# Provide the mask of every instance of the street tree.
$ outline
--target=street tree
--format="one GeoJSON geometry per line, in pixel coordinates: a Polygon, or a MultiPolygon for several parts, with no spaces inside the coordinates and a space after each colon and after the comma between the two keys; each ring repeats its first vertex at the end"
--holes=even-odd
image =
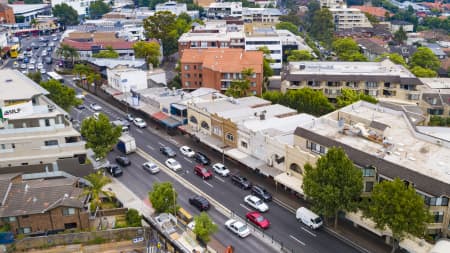
{"type": "Polygon", "coordinates": [[[294,24],[290,22],[281,22],[277,24],[276,25],[276,29],[279,30],[287,30],[293,33],[294,34],[298,35],[299,34],[298,27],[294,24]]]}
{"type": "Polygon", "coordinates": [[[289,52],[289,57],[288,55],[287,59],[289,62],[296,61],[308,61],[313,59],[313,57],[309,51],[307,50],[293,50],[289,52]]]}
{"type": "Polygon", "coordinates": [[[332,44],[333,51],[337,54],[339,60],[344,61],[367,61],[366,57],[360,53],[360,49],[357,43],[351,38],[340,38],[335,40],[332,44]]]}
{"type": "Polygon", "coordinates": [[[269,83],[269,77],[273,76],[274,72],[270,64],[274,62],[274,61],[271,57],[269,48],[267,46],[263,46],[258,48],[259,51],[263,52],[263,72],[264,86],[267,87],[269,83]]]}
{"type": "Polygon", "coordinates": [[[110,198],[115,195],[112,192],[103,190],[105,185],[109,184],[111,181],[111,179],[107,177],[103,174],[101,170],[98,171],[90,174],[86,176],[85,175],[85,179],[89,181],[91,183],[87,187],[83,188],[83,196],[90,196],[90,211],[93,212],[101,205],[103,196],[110,198]]]}
{"type": "Polygon", "coordinates": [[[154,183],[152,189],[149,193],[149,198],[150,202],[157,213],[170,213],[175,214],[177,209],[177,193],[170,182],[163,182],[159,183],[154,183]]]}
{"type": "Polygon", "coordinates": [[[73,47],[67,44],[62,43],[58,49],[57,48],[56,55],[61,58],[62,56],[66,62],[69,59],[73,67],[75,61],[79,56],[78,51],[73,47]]]}
{"type": "Polygon", "coordinates": [[[110,11],[110,7],[104,1],[100,0],[96,0],[96,1],[91,2],[89,6],[89,13],[91,18],[93,19],[97,19],[102,17],[102,16],[110,11]]]}
{"type": "Polygon", "coordinates": [[[322,8],[315,11],[312,16],[311,26],[309,28],[311,36],[316,39],[323,43],[327,46],[330,46],[332,42],[334,33],[334,29],[333,16],[328,8],[322,8]]]}
{"type": "Polygon", "coordinates": [[[407,38],[407,33],[404,31],[403,26],[400,26],[399,30],[397,30],[394,34],[394,41],[395,41],[399,44],[403,44],[404,42],[407,38]]]}
{"type": "Polygon", "coordinates": [[[392,231],[392,235],[394,240],[391,252],[395,252],[399,243],[409,234],[420,237],[423,237],[426,230],[426,224],[431,221],[431,217],[422,197],[416,192],[412,184],[406,185],[404,181],[397,178],[392,181],[384,181],[374,186],[370,199],[370,205],[368,205],[364,213],[365,217],[371,218],[376,224],[376,228],[383,230],[388,228],[392,231]]]}
{"type": "Polygon", "coordinates": [[[168,11],[156,12],[154,16],[150,16],[144,20],[143,24],[146,34],[147,38],[154,38],[158,39],[162,41],[163,49],[163,55],[167,56],[177,51],[177,41],[179,36],[177,26],[177,19],[176,15],[168,11]]]}
{"type": "Polygon", "coordinates": [[[139,58],[144,58],[149,65],[151,63],[156,68],[159,64],[160,50],[160,45],[156,42],[152,41],[152,42],[141,41],[134,43],[133,47],[135,54],[135,56],[139,58]]]}
{"type": "Polygon", "coordinates": [[[53,79],[44,82],[40,82],[40,85],[50,93],[48,97],[59,106],[64,109],[64,110],[69,111],[72,106],[74,106],[78,105],[82,103],[82,101],[76,98],[76,93],[74,89],[70,87],[63,85],[58,81],[53,79]]]}
{"type": "Polygon", "coordinates": [[[58,4],[53,7],[52,12],[55,17],[66,25],[76,25],[79,23],[77,11],[73,8],[65,3],[61,3],[63,4],[58,4]]]}
{"type": "Polygon", "coordinates": [[[351,104],[361,100],[375,104],[378,102],[377,99],[369,95],[367,95],[363,93],[359,93],[356,91],[349,88],[342,88],[341,90],[341,94],[336,98],[337,100],[337,104],[336,102],[337,107],[344,107],[351,104]]]}
{"type": "Polygon", "coordinates": [[[416,52],[412,55],[411,60],[410,66],[413,68],[414,67],[419,66],[423,68],[430,69],[436,71],[438,70],[440,66],[440,62],[436,55],[429,48],[425,47],[419,47],[416,52]]]}
{"type": "Polygon", "coordinates": [[[142,221],[141,223],[142,217],[136,209],[131,208],[126,212],[126,216],[127,226],[132,227],[141,227],[142,225],[142,221]]]}
{"type": "Polygon", "coordinates": [[[30,74],[29,72],[27,76],[35,82],[39,84],[42,80],[42,76],[40,72],[31,72],[30,74]]]}
{"type": "Polygon", "coordinates": [[[407,67],[406,61],[405,60],[402,55],[401,55],[397,53],[384,53],[374,60],[378,62],[381,61],[385,59],[389,59],[391,61],[396,64],[400,64],[406,67],[407,67]]]}
{"type": "Polygon", "coordinates": [[[437,72],[431,69],[420,67],[422,66],[415,66],[411,68],[411,72],[417,77],[435,77],[437,76],[437,72]]]}
{"type": "Polygon", "coordinates": [[[307,87],[302,89],[290,90],[284,94],[284,99],[281,101],[288,106],[296,110],[300,113],[308,113],[316,116],[320,116],[328,113],[334,110],[333,105],[329,102],[327,97],[320,91],[317,91],[307,87]]]}
{"type": "Polygon", "coordinates": [[[210,241],[210,236],[214,233],[218,231],[218,227],[212,220],[208,215],[206,212],[201,212],[199,216],[194,217],[195,225],[193,231],[197,238],[202,242],[206,244],[210,241]]]}
{"type": "Polygon", "coordinates": [[[81,134],[85,137],[86,141],[86,147],[92,149],[95,154],[97,158],[104,158],[107,154],[117,142],[119,137],[121,136],[122,130],[120,126],[114,127],[112,126],[108,117],[101,112],[97,120],[93,117],[90,117],[83,120],[81,126],[81,134]]]}
{"type": "Polygon", "coordinates": [[[241,71],[242,78],[240,79],[235,80],[231,81],[230,87],[227,89],[225,94],[232,97],[237,98],[248,96],[250,89],[250,83],[251,83],[249,78],[253,75],[253,71],[250,67],[249,69],[245,69],[241,71]]]}
{"type": "Polygon", "coordinates": [[[107,46],[106,49],[107,50],[103,50],[98,53],[91,55],[95,58],[107,58],[114,59],[119,58],[119,53],[112,48],[111,46],[107,46]]]}
{"type": "Polygon", "coordinates": [[[361,170],[356,168],[352,161],[348,158],[344,150],[339,147],[333,147],[328,149],[327,153],[318,159],[315,168],[309,164],[304,165],[305,174],[302,187],[307,197],[312,203],[313,210],[327,217],[334,217],[334,227],[337,228],[338,222],[338,213],[341,211],[355,211],[357,208],[357,201],[362,192],[363,186],[363,179],[361,170]]]}
{"type": "Polygon", "coordinates": [[[75,64],[73,69],[72,72],[74,74],[78,76],[79,77],[84,76],[82,75],[86,76],[94,71],[90,66],[83,64],[75,64]]]}

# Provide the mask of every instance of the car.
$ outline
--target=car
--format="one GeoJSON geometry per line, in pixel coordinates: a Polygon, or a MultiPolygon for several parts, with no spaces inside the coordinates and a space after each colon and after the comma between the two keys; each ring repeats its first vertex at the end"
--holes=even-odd
{"type": "Polygon", "coordinates": [[[48,52],[45,50],[44,49],[41,53],[41,56],[44,57],[48,55],[48,52]]]}
{"type": "Polygon", "coordinates": [[[39,45],[35,43],[32,43],[31,46],[33,49],[39,49],[39,45]]]}
{"type": "Polygon", "coordinates": [[[212,174],[211,171],[206,168],[202,165],[199,164],[194,167],[194,174],[198,175],[199,176],[205,180],[208,179],[212,178],[212,174]]]}
{"type": "Polygon", "coordinates": [[[27,53],[26,51],[26,56],[28,57],[32,57],[33,56],[33,52],[32,51],[28,51],[27,53]]]}
{"type": "Polygon", "coordinates": [[[75,96],[78,100],[79,99],[84,100],[85,99],[85,95],[80,93],[75,96]]]}
{"type": "Polygon", "coordinates": [[[27,65],[24,63],[20,65],[20,68],[23,69],[27,69],[27,65]]]}
{"type": "Polygon", "coordinates": [[[18,68],[19,66],[19,64],[16,60],[13,64],[13,68],[18,68]]]}
{"type": "Polygon", "coordinates": [[[47,49],[47,52],[51,52],[53,50],[52,47],[47,47],[46,51],[47,49]]]}
{"type": "Polygon", "coordinates": [[[55,36],[52,38],[53,41],[57,41],[58,39],[59,38],[55,36]]]}
{"type": "Polygon", "coordinates": [[[106,167],[105,168],[105,169],[108,173],[114,177],[118,177],[123,175],[123,171],[121,167],[116,164],[112,164],[106,167]]]}
{"type": "Polygon", "coordinates": [[[46,43],[42,42],[40,44],[39,42],[39,47],[45,47],[48,45],[46,43]]]}
{"type": "Polygon", "coordinates": [[[26,47],[26,51],[31,51],[33,49],[30,47],[26,47]]]}
{"type": "Polygon", "coordinates": [[[263,201],[259,198],[253,195],[248,195],[244,198],[244,202],[253,208],[261,212],[267,212],[269,209],[268,205],[263,201]]]}
{"type": "Polygon", "coordinates": [[[207,156],[200,152],[196,152],[194,156],[194,159],[198,162],[203,165],[208,165],[210,164],[210,160],[207,156]]]}
{"type": "Polygon", "coordinates": [[[179,149],[182,154],[188,157],[192,157],[196,154],[195,153],[190,147],[186,146],[181,146],[183,147],[179,147],[181,148],[179,149]]]}
{"type": "Polygon", "coordinates": [[[176,172],[182,170],[182,167],[180,163],[179,162],[172,158],[170,158],[165,161],[165,165],[172,170],[176,172]]]}
{"type": "Polygon", "coordinates": [[[133,115],[129,114],[126,114],[126,119],[131,122],[135,119],[134,118],[133,115]]]}
{"type": "Polygon", "coordinates": [[[81,110],[85,109],[86,108],[84,104],[80,104],[76,106],[76,109],[81,110]]]}
{"type": "Polygon", "coordinates": [[[37,65],[37,69],[42,69],[43,68],[43,64],[42,63],[38,63],[37,65]]]}
{"type": "Polygon", "coordinates": [[[172,158],[176,156],[176,155],[175,151],[171,150],[173,149],[167,146],[163,146],[165,147],[160,147],[160,150],[162,154],[170,158],[172,158]]]}
{"type": "Polygon", "coordinates": [[[45,68],[41,68],[43,69],[40,69],[40,73],[43,74],[47,73],[46,72],[45,68]]]}
{"type": "Polygon", "coordinates": [[[215,172],[220,175],[224,177],[229,176],[230,172],[230,171],[226,166],[221,163],[215,163],[212,167],[214,171],[215,172]]]}
{"type": "Polygon", "coordinates": [[[272,200],[272,195],[266,190],[262,187],[257,185],[253,185],[251,189],[251,194],[260,198],[266,202],[268,202],[272,200]]]}
{"type": "Polygon", "coordinates": [[[27,75],[29,74],[29,71],[26,69],[25,69],[21,71],[22,74],[27,75]]]}
{"type": "Polygon", "coordinates": [[[140,128],[144,128],[148,126],[147,125],[145,121],[141,118],[137,118],[139,117],[135,118],[134,119],[133,121],[134,125],[135,125],[140,128]]]}
{"type": "Polygon", "coordinates": [[[240,187],[241,188],[246,190],[251,188],[252,185],[251,184],[249,180],[245,177],[238,175],[231,175],[231,179],[232,183],[240,187]]]}
{"type": "Polygon", "coordinates": [[[201,196],[197,195],[190,198],[189,199],[189,203],[197,208],[200,212],[205,211],[206,211],[210,208],[210,204],[208,200],[201,196]]]}
{"type": "Polygon", "coordinates": [[[90,108],[95,111],[99,111],[102,110],[102,107],[95,103],[91,103],[93,104],[90,104],[90,108]]]}
{"type": "Polygon", "coordinates": [[[152,174],[158,174],[156,173],[160,172],[160,168],[155,164],[151,162],[147,162],[143,164],[142,165],[143,169],[147,171],[152,174]]]}
{"type": "Polygon", "coordinates": [[[246,215],[246,219],[250,221],[262,229],[266,229],[269,228],[270,224],[269,220],[262,215],[262,214],[257,211],[251,211],[253,212],[248,212],[246,215]]]}
{"type": "Polygon", "coordinates": [[[19,54],[17,58],[19,62],[20,61],[24,60],[25,57],[23,53],[22,53],[20,54],[19,54]]]}
{"type": "Polygon", "coordinates": [[[35,69],[35,65],[30,63],[29,65],[28,63],[28,69],[30,70],[34,70],[35,69]]]}
{"type": "Polygon", "coordinates": [[[116,162],[120,165],[123,166],[127,166],[131,165],[131,162],[129,158],[125,156],[119,156],[115,158],[116,162]]]}
{"type": "Polygon", "coordinates": [[[36,63],[36,59],[32,58],[31,58],[29,62],[31,64],[35,64],[36,63]]]}
{"type": "Polygon", "coordinates": [[[29,59],[27,56],[25,59],[24,57],[23,63],[27,64],[28,62],[29,64],[29,59]]]}
{"type": "Polygon", "coordinates": [[[55,45],[55,43],[53,42],[51,42],[47,45],[50,47],[54,47],[55,45]]]}
{"type": "Polygon", "coordinates": [[[52,58],[50,57],[45,57],[44,60],[45,63],[48,64],[52,64],[52,58]]]}
{"type": "Polygon", "coordinates": [[[225,225],[227,229],[228,229],[239,236],[239,237],[244,238],[250,235],[250,230],[246,224],[240,221],[234,219],[230,219],[225,222],[225,225]]]}

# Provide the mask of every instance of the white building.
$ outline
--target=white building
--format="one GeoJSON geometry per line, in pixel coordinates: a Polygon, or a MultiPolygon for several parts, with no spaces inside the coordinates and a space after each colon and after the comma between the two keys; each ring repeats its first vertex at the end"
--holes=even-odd
{"type": "Polygon", "coordinates": [[[345,29],[350,29],[356,27],[372,27],[371,23],[366,16],[361,10],[354,8],[348,8],[344,0],[320,0],[320,4],[322,8],[329,8],[329,9],[333,16],[336,30],[345,29]]]}
{"type": "Polygon", "coordinates": [[[277,5],[277,1],[275,0],[249,0],[250,3],[253,3],[258,6],[263,7],[271,6],[276,7],[277,5]]]}
{"type": "Polygon", "coordinates": [[[39,15],[48,15],[51,13],[51,9],[49,4],[11,4],[7,5],[10,6],[13,10],[13,12],[16,17],[19,16],[23,16],[24,18],[24,22],[27,23],[34,19],[39,15]]]}
{"type": "Polygon", "coordinates": [[[75,159],[80,163],[84,163],[86,157],[85,142],[81,140],[81,136],[72,126],[67,113],[46,97],[49,93],[39,85],[18,71],[9,69],[0,70],[0,85],[0,167],[6,167],[26,165],[49,164],[64,160],[75,159]]]}
{"type": "Polygon", "coordinates": [[[141,70],[118,65],[120,66],[110,69],[109,67],[107,70],[107,75],[108,85],[117,90],[121,92],[127,92],[145,89],[148,87],[147,76],[147,71],[141,70]]]}
{"type": "Polygon", "coordinates": [[[214,2],[209,5],[209,6],[205,8],[207,17],[211,19],[222,19],[226,17],[233,17],[238,18],[242,17],[242,13],[243,9],[242,4],[241,2],[214,2]]]}
{"type": "MultiPolygon", "coordinates": [[[[89,8],[91,3],[97,1],[95,0],[51,0],[51,4],[52,8],[56,5],[64,3],[70,6],[76,10],[79,16],[85,16],[89,15],[89,8]]],[[[104,1],[105,3],[109,3],[109,1],[104,1]]]]}
{"type": "Polygon", "coordinates": [[[158,4],[155,6],[155,10],[156,12],[161,11],[168,11],[178,16],[179,15],[184,12],[187,12],[187,7],[186,3],[179,3],[174,1],[171,1],[167,2],[158,4]]]}

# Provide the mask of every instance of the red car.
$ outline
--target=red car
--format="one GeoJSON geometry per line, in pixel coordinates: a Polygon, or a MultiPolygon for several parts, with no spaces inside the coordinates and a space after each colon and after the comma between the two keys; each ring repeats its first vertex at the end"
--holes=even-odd
{"type": "Polygon", "coordinates": [[[203,178],[204,180],[212,178],[212,172],[204,167],[205,166],[200,165],[196,165],[194,168],[194,173],[199,176],[203,178]]]}
{"type": "Polygon", "coordinates": [[[263,216],[257,211],[252,211],[254,212],[249,212],[246,214],[246,218],[252,222],[259,227],[263,229],[265,229],[269,228],[270,224],[269,220],[267,219],[263,216]]]}

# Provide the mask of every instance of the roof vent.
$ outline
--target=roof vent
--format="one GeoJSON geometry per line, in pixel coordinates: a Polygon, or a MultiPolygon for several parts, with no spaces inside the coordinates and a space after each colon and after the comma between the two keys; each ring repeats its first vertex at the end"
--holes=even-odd
{"type": "Polygon", "coordinates": [[[64,195],[64,198],[68,198],[69,196],[66,192],[64,195]]]}
{"type": "Polygon", "coordinates": [[[6,79],[5,81],[6,83],[10,83],[14,80],[10,79],[6,79]]]}

